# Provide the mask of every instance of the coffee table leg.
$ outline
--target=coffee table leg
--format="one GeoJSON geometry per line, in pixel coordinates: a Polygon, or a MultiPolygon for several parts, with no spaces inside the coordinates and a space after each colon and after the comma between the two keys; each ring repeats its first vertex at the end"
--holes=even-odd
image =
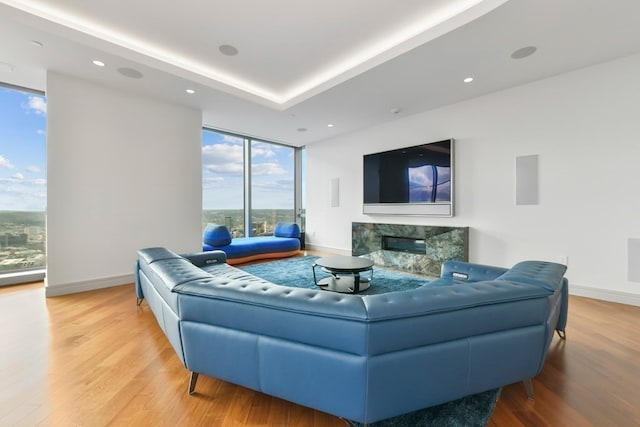
{"type": "Polygon", "coordinates": [[[312,266],[312,269],[314,281],[315,285],[321,288],[328,286],[328,283],[319,283],[317,280],[315,268],[317,267],[317,264],[314,263],[312,266]]]}
{"type": "Polygon", "coordinates": [[[314,282],[316,286],[319,286],[317,281],[315,269],[317,265],[317,264],[314,263],[312,267],[314,282]]]}
{"type": "MultiPolygon", "coordinates": [[[[354,273],[354,284],[353,293],[357,293],[360,292],[360,288],[361,276],[359,272],[358,273],[354,273]]],[[[370,272],[369,283],[372,281],[373,273],[373,269],[369,269],[371,270],[366,270],[370,272]]]]}

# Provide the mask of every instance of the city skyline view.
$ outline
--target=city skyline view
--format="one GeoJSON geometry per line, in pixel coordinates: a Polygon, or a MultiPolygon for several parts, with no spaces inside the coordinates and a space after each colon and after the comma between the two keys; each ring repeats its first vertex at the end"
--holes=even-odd
{"type": "Polygon", "coordinates": [[[47,106],[45,97],[36,94],[14,90],[0,86],[0,272],[8,272],[17,270],[42,268],[46,266],[46,119],[47,106]]]}

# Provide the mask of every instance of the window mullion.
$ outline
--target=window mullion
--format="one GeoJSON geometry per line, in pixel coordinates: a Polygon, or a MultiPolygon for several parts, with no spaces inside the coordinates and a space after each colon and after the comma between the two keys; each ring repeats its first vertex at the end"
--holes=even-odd
{"type": "Polygon", "coordinates": [[[253,235],[251,204],[251,140],[248,138],[244,138],[244,218],[245,236],[249,237],[253,235]]]}

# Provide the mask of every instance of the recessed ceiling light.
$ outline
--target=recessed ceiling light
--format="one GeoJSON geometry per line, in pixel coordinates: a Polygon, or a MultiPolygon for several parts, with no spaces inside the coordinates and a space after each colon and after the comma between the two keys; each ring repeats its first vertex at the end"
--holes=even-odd
{"type": "Polygon", "coordinates": [[[119,69],[117,71],[121,74],[126,77],[135,79],[139,79],[143,77],[143,74],[139,71],[132,68],[124,67],[122,68],[117,68],[119,69]]]}
{"type": "Polygon", "coordinates": [[[531,55],[537,51],[537,48],[534,46],[529,46],[518,49],[511,54],[511,58],[514,59],[521,59],[527,57],[531,55]]]}
{"type": "Polygon", "coordinates": [[[221,45],[219,46],[219,50],[223,55],[230,56],[235,56],[238,54],[238,50],[236,47],[229,45],[221,45]]]}
{"type": "Polygon", "coordinates": [[[328,124],[327,126],[331,128],[332,127],[334,127],[334,124],[328,124]]]}
{"type": "Polygon", "coordinates": [[[468,77],[464,79],[463,82],[468,83],[472,82],[474,79],[472,77],[468,77]]]}
{"type": "Polygon", "coordinates": [[[305,128],[301,128],[303,127],[299,128],[296,130],[299,132],[305,132],[309,129],[305,128]]]}
{"type": "Polygon", "coordinates": [[[93,60],[92,63],[97,66],[102,67],[106,66],[105,65],[105,63],[101,61],[97,60],[93,60]]]}
{"type": "Polygon", "coordinates": [[[191,89],[186,89],[186,93],[190,94],[194,94],[195,92],[195,90],[191,89]]]}
{"type": "Polygon", "coordinates": [[[43,43],[37,40],[31,40],[31,43],[36,46],[41,47],[45,46],[44,45],[43,43]]]}
{"type": "Polygon", "coordinates": [[[399,114],[401,111],[401,109],[396,107],[395,108],[391,108],[390,111],[393,114],[399,114]]]}

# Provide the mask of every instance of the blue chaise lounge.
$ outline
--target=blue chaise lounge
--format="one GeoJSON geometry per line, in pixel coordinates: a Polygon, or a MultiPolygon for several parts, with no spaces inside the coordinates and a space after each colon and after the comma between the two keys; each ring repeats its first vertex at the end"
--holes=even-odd
{"type": "Polygon", "coordinates": [[[236,238],[232,238],[231,234],[226,226],[217,224],[208,224],[203,233],[203,251],[222,250],[226,255],[228,264],[235,265],[259,259],[280,258],[298,255],[300,250],[300,229],[297,223],[280,222],[275,225],[273,236],[263,236],[236,238]]]}

